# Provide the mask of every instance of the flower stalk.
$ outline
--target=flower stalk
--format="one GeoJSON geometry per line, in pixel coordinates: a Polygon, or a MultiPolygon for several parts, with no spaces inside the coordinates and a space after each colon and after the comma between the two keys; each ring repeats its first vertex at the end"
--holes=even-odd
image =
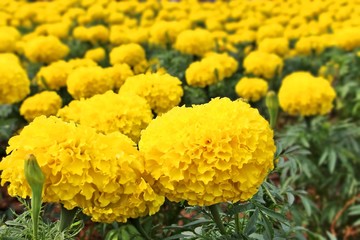
{"type": "Polygon", "coordinates": [[[31,154],[25,161],[24,166],[25,177],[30,186],[32,191],[31,206],[31,213],[33,232],[33,239],[36,240],[38,239],[38,230],[40,211],[41,211],[42,197],[43,186],[45,181],[45,176],[42,171],[34,155],[31,154]]]}

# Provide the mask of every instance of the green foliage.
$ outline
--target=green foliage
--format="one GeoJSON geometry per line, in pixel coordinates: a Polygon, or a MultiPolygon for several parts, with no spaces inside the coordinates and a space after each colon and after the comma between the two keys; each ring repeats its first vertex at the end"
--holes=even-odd
{"type": "Polygon", "coordinates": [[[281,185],[285,184],[289,185],[295,189],[302,189],[308,193],[308,196],[301,196],[296,200],[302,203],[303,207],[296,205],[292,212],[296,221],[300,224],[305,224],[310,229],[324,236],[330,228],[332,223],[336,222],[336,228],[341,230],[348,226],[353,224],[354,219],[349,209],[342,214],[340,219],[336,219],[336,214],[340,212],[348,200],[354,198],[360,191],[360,178],[356,170],[360,168],[360,161],[358,157],[360,154],[360,126],[356,123],[350,120],[345,120],[329,119],[325,117],[316,117],[311,119],[305,119],[290,126],[285,128],[279,136],[281,142],[287,144],[287,149],[292,149],[284,153],[284,157],[279,159],[279,165],[281,173],[281,185]]]}
{"type": "MultiPolygon", "coordinates": [[[[0,221],[0,239],[5,240],[32,240],[32,226],[31,213],[25,201],[22,201],[23,204],[27,206],[27,209],[21,214],[13,213],[16,219],[3,222],[0,221]]],[[[68,240],[75,239],[76,235],[80,232],[83,227],[83,221],[78,221],[74,222],[71,226],[63,231],[59,231],[59,221],[55,222],[48,222],[43,219],[39,223],[39,231],[38,240],[68,240]]]]}

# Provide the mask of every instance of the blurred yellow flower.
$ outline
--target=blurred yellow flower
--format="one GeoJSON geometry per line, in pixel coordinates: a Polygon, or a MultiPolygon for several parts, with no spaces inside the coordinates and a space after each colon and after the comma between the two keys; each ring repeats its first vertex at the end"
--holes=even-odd
{"type": "Polygon", "coordinates": [[[20,115],[21,115],[29,122],[33,121],[36,117],[43,115],[47,116],[56,115],[56,114],[61,107],[62,105],[62,100],[61,98],[56,92],[52,91],[43,91],[25,99],[21,105],[20,108],[20,115]]]}
{"type": "Polygon", "coordinates": [[[264,79],[258,78],[254,78],[242,77],[238,82],[235,87],[235,91],[237,95],[245,99],[250,101],[255,102],[259,100],[265,96],[268,90],[268,83],[264,79]]]}
{"type": "Polygon", "coordinates": [[[106,53],[104,49],[100,47],[97,48],[88,50],[89,51],[86,51],[84,58],[86,59],[90,59],[96,62],[100,62],[105,59],[106,55],[106,53]]]}
{"type": "Polygon", "coordinates": [[[128,93],[134,93],[144,98],[149,104],[151,108],[155,113],[159,115],[166,112],[180,103],[181,98],[183,94],[183,90],[181,86],[181,81],[176,77],[166,74],[150,73],[152,74],[141,74],[137,75],[127,78],[127,79],[120,89],[119,94],[128,93]]]}
{"type": "Polygon", "coordinates": [[[128,44],[124,44],[118,47],[113,48],[110,53],[110,63],[113,65],[118,64],[125,63],[132,67],[133,67],[145,60],[146,60],[145,51],[141,46],[141,45],[134,43],[130,43],[128,44]]]}
{"type": "Polygon", "coordinates": [[[330,84],[328,80],[320,77],[316,77],[312,76],[309,72],[294,72],[283,79],[278,95],[280,107],[286,112],[291,115],[299,115],[304,116],[321,115],[329,113],[333,107],[333,101],[336,97],[336,93],[330,84]]]}
{"type": "Polygon", "coordinates": [[[0,104],[10,104],[18,102],[25,98],[30,92],[30,80],[29,80],[26,72],[18,63],[9,61],[5,58],[0,58],[0,104]]]}
{"type": "Polygon", "coordinates": [[[39,36],[30,40],[26,44],[25,51],[25,55],[30,61],[34,62],[49,63],[62,59],[69,53],[69,49],[67,45],[63,44],[59,39],[53,36],[39,36]]]}
{"type": "Polygon", "coordinates": [[[186,54],[190,54],[199,56],[203,56],[204,54],[209,52],[213,50],[215,46],[215,42],[213,38],[211,33],[207,30],[203,29],[196,29],[194,30],[186,30],[182,32],[177,36],[176,41],[174,45],[174,48],[179,51],[186,54]]]}
{"type": "Polygon", "coordinates": [[[284,64],[282,59],[278,56],[276,54],[272,54],[259,51],[254,51],[245,57],[243,64],[246,72],[247,73],[251,73],[259,77],[263,77],[268,80],[272,78],[277,74],[278,74],[282,71],[283,65],[284,64]]]}
{"type": "Polygon", "coordinates": [[[95,95],[104,93],[109,90],[113,89],[114,83],[113,79],[107,74],[105,70],[97,66],[92,67],[81,67],[74,70],[70,73],[67,79],[67,89],[68,91],[74,99],[87,98],[91,97],[95,95]]]}

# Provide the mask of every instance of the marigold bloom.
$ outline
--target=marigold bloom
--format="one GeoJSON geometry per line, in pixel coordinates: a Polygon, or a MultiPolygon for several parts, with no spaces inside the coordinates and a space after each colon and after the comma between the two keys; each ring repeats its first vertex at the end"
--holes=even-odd
{"type": "Polygon", "coordinates": [[[327,80],[321,77],[313,77],[310,73],[306,72],[294,72],[284,78],[278,94],[280,107],[286,112],[292,115],[296,115],[309,116],[321,114],[326,114],[330,112],[333,106],[332,103],[336,96],[336,92],[335,91],[327,80]]]}
{"type": "Polygon", "coordinates": [[[153,73],[151,74],[141,74],[133,76],[128,78],[120,89],[119,93],[128,92],[134,93],[146,99],[150,106],[156,114],[161,114],[169,110],[180,103],[181,98],[183,94],[183,90],[181,86],[181,81],[176,77],[174,77],[168,74],[161,74],[153,73]]]}
{"type": "Polygon", "coordinates": [[[239,100],[233,102],[227,98],[217,99],[203,105],[195,105],[191,108],[181,107],[176,107],[153,120],[143,132],[139,144],[140,152],[144,154],[145,162],[145,168],[154,179],[154,187],[172,201],[178,201],[186,200],[191,205],[207,206],[226,201],[246,201],[254,195],[270,170],[273,170],[273,160],[275,149],[273,137],[273,132],[270,128],[268,122],[261,116],[257,110],[252,108],[246,103],[239,100]]]}
{"type": "Polygon", "coordinates": [[[100,47],[99,48],[91,49],[87,51],[86,52],[84,58],[86,59],[90,59],[96,62],[99,62],[105,59],[106,55],[106,53],[104,49],[100,47]]]}
{"type": "Polygon", "coordinates": [[[151,26],[150,33],[150,37],[149,42],[155,44],[164,46],[167,44],[173,44],[180,33],[186,29],[189,28],[190,24],[188,21],[160,21],[156,22],[151,26]]]}
{"type": "Polygon", "coordinates": [[[252,52],[246,56],[244,60],[243,65],[246,71],[246,73],[251,73],[257,76],[262,77],[269,79],[273,78],[276,74],[281,72],[283,67],[283,60],[275,54],[272,54],[258,51],[254,51],[252,52]]]}
{"type": "Polygon", "coordinates": [[[119,131],[132,139],[133,141],[138,142],[141,130],[147,127],[147,126],[152,119],[152,114],[151,109],[146,100],[134,94],[128,93],[116,94],[111,91],[105,92],[107,93],[96,95],[87,99],[75,100],[63,108],[58,112],[58,116],[67,121],[73,121],[80,124],[92,127],[103,133],[109,133],[119,131]]]}
{"type": "Polygon", "coordinates": [[[327,40],[321,37],[317,36],[309,36],[307,37],[303,37],[298,40],[295,45],[295,49],[298,54],[311,55],[309,54],[317,53],[317,54],[321,53],[325,49],[327,40]]]}
{"type": "Polygon", "coordinates": [[[12,62],[7,61],[6,58],[0,58],[0,104],[10,104],[18,102],[25,98],[30,92],[30,81],[25,71],[18,63],[12,62]]]}
{"type": "Polygon", "coordinates": [[[61,107],[62,105],[62,100],[61,98],[56,92],[52,91],[44,91],[42,92],[34,95],[25,99],[20,108],[20,115],[21,115],[29,122],[33,121],[36,117],[43,115],[47,116],[56,115],[56,114],[61,107]]]}
{"type": "Polygon", "coordinates": [[[272,53],[276,54],[280,56],[285,56],[289,51],[289,42],[287,38],[282,37],[280,38],[267,38],[261,41],[260,42],[258,45],[258,49],[263,52],[272,53]]]}
{"type": "Polygon", "coordinates": [[[132,67],[133,67],[145,60],[146,60],[145,51],[141,46],[141,45],[135,43],[131,43],[129,44],[125,44],[118,47],[113,48],[110,53],[110,63],[113,65],[118,64],[125,63],[132,67]]]}
{"type": "Polygon", "coordinates": [[[210,53],[205,56],[201,61],[191,63],[185,72],[186,78],[187,83],[192,86],[204,87],[215,83],[223,80],[227,77],[232,76],[236,71],[238,67],[238,62],[227,54],[225,53],[221,54],[215,53],[210,53]]]}
{"type": "Polygon", "coordinates": [[[66,81],[69,74],[72,70],[73,69],[70,63],[60,60],[49,64],[51,65],[41,67],[39,71],[36,76],[36,81],[38,85],[42,88],[47,88],[53,90],[58,90],[62,87],[66,86],[66,81]]]}
{"type": "Polygon", "coordinates": [[[250,101],[256,102],[266,95],[266,94],[268,90],[268,83],[264,79],[258,78],[252,78],[242,77],[238,82],[235,87],[235,90],[238,96],[239,96],[250,101]]]}
{"type": "Polygon", "coordinates": [[[16,48],[16,41],[20,38],[20,34],[16,28],[12,27],[4,26],[0,26],[0,53],[5,52],[11,52],[15,50],[16,48]]]}
{"type": "Polygon", "coordinates": [[[67,87],[68,91],[74,99],[88,98],[97,94],[105,93],[107,91],[113,89],[114,82],[106,72],[105,70],[100,67],[96,66],[94,67],[81,67],[74,70],[70,73],[67,79],[67,87]]]}
{"type": "Polygon", "coordinates": [[[197,29],[193,30],[186,30],[180,33],[177,37],[176,41],[174,45],[174,48],[182,53],[195,55],[202,56],[206,53],[212,51],[215,46],[215,42],[210,32],[204,29],[197,29]]]}
{"type": "Polygon", "coordinates": [[[133,76],[134,74],[129,65],[125,64],[115,64],[114,66],[106,68],[105,70],[110,76],[114,81],[114,87],[115,89],[119,89],[124,83],[127,78],[133,76]]]}
{"type": "Polygon", "coordinates": [[[31,192],[30,188],[26,182],[24,174],[24,162],[29,154],[33,154],[36,158],[42,171],[46,177],[43,198],[43,202],[61,202],[67,210],[78,206],[83,209],[84,213],[90,215],[93,221],[111,222],[115,221],[126,222],[127,218],[134,218],[156,212],[164,201],[164,197],[157,195],[145,180],[143,159],[137,150],[134,142],[124,135],[117,132],[106,135],[97,133],[95,129],[73,123],[67,123],[58,118],[41,116],[37,118],[22,130],[20,134],[11,138],[7,150],[8,156],[2,159],[0,163],[1,177],[1,184],[9,183],[8,190],[12,196],[29,197],[31,192]]]}
{"type": "Polygon", "coordinates": [[[53,36],[39,36],[27,42],[25,49],[25,55],[29,60],[33,62],[37,62],[50,63],[61,59],[65,57],[69,52],[69,48],[64,44],[57,38],[53,36]]]}
{"type": "Polygon", "coordinates": [[[109,29],[106,27],[102,25],[96,25],[91,27],[87,28],[83,26],[79,26],[77,27],[73,30],[73,34],[74,38],[78,39],[81,41],[86,41],[94,43],[94,44],[98,42],[107,42],[109,38],[109,29]]]}

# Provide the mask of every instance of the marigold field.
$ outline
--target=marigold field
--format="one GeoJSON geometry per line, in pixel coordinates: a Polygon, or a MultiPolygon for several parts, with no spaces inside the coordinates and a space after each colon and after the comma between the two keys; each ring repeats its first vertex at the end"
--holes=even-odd
{"type": "Polygon", "coordinates": [[[175,240],[269,240],[276,239],[353,240],[360,239],[360,0],[253,0],[204,1],[190,0],[179,1],[145,0],[141,1],[89,0],[0,0],[0,240],[175,240]]]}

